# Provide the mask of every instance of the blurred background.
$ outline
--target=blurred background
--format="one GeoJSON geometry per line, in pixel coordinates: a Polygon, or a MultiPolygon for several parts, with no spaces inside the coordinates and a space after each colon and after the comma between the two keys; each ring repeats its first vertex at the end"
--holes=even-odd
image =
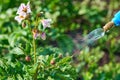
{"type": "MultiPolygon", "coordinates": [[[[111,20],[116,12],[120,10],[120,0],[31,0],[31,4],[32,12],[33,15],[42,11],[46,17],[47,18],[51,18],[53,21],[52,27],[51,29],[46,31],[47,33],[47,38],[45,41],[41,40],[36,41],[38,42],[37,46],[42,47],[45,49],[41,51],[37,50],[40,52],[44,54],[49,54],[53,51],[52,48],[55,48],[65,55],[63,56],[68,55],[79,54],[79,57],[75,58],[74,64],[79,75],[78,80],[120,80],[120,27],[117,27],[110,29],[110,31],[106,33],[106,35],[94,43],[92,46],[88,47],[87,46],[80,50],[78,46],[82,44],[78,41],[81,39],[94,29],[103,27],[107,22],[111,20]]],[[[18,45],[23,45],[25,40],[27,40],[30,36],[25,32],[28,30],[23,29],[14,19],[18,6],[22,3],[26,3],[29,1],[27,0],[0,0],[0,59],[4,56],[8,56],[9,53],[16,53],[15,48],[13,51],[13,47],[19,43],[22,43],[18,45]],[[18,34],[15,34],[17,30],[18,34]]],[[[27,47],[26,51],[29,53],[30,50],[27,47]]]]}

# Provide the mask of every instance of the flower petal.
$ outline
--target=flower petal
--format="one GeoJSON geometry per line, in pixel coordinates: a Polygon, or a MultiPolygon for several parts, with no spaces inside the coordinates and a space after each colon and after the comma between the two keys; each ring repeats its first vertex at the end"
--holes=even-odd
{"type": "Polygon", "coordinates": [[[26,18],[27,14],[24,12],[20,12],[19,16],[24,16],[22,17],[26,18]]]}
{"type": "Polygon", "coordinates": [[[28,2],[26,6],[23,2],[18,9],[17,14],[21,14],[22,13],[20,12],[31,13],[30,4],[30,2],[28,2]]]}
{"type": "Polygon", "coordinates": [[[41,21],[42,24],[45,30],[46,27],[50,27],[50,24],[52,20],[50,19],[44,19],[42,20],[41,21]]]}
{"type": "Polygon", "coordinates": [[[40,35],[37,33],[36,33],[34,34],[33,35],[34,39],[38,39],[36,38],[40,35]]]}
{"type": "Polygon", "coordinates": [[[35,29],[32,30],[33,36],[33,38],[36,39],[38,39],[36,38],[40,36],[39,30],[35,29]]]}
{"type": "Polygon", "coordinates": [[[20,16],[16,16],[15,19],[18,23],[21,23],[22,19],[21,20],[20,16]]]}
{"type": "Polygon", "coordinates": [[[46,38],[46,36],[45,32],[42,32],[41,37],[44,41],[46,38]]]}
{"type": "Polygon", "coordinates": [[[26,6],[25,5],[24,3],[21,3],[20,7],[18,9],[17,14],[20,14],[26,6]]]}
{"type": "Polygon", "coordinates": [[[27,6],[27,13],[31,13],[30,4],[30,2],[28,2],[26,8],[27,6]]]}

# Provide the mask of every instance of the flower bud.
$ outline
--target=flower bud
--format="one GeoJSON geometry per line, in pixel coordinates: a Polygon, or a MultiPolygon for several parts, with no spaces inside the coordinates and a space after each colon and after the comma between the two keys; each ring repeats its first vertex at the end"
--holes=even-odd
{"type": "Polygon", "coordinates": [[[26,56],[25,59],[27,62],[30,62],[31,59],[30,56],[26,56]]]}
{"type": "Polygon", "coordinates": [[[54,65],[55,63],[55,59],[52,59],[50,62],[51,65],[54,65]]]}
{"type": "Polygon", "coordinates": [[[37,17],[39,17],[43,16],[43,12],[41,12],[37,14],[37,17]]]}
{"type": "Polygon", "coordinates": [[[25,28],[26,27],[26,23],[24,22],[22,22],[22,27],[25,28]]]}
{"type": "Polygon", "coordinates": [[[59,54],[58,57],[61,58],[64,56],[61,54],[59,54]]]}

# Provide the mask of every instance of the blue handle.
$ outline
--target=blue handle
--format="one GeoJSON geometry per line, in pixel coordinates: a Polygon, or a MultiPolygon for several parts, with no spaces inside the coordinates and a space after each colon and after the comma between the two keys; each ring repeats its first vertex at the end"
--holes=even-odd
{"type": "Polygon", "coordinates": [[[114,16],[112,20],[113,21],[115,26],[120,26],[120,11],[118,11],[114,16]]]}

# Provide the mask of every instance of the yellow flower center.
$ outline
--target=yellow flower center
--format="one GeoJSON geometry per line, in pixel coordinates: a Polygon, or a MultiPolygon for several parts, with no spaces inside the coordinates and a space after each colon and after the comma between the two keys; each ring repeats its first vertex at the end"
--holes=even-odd
{"type": "Polygon", "coordinates": [[[26,12],[27,12],[27,7],[24,7],[26,8],[22,8],[24,9],[21,11],[26,12]]]}
{"type": "Polygon", "coordinates": [[[24,16],[20,16],[20,18],[24,18],[24,16]]]}

